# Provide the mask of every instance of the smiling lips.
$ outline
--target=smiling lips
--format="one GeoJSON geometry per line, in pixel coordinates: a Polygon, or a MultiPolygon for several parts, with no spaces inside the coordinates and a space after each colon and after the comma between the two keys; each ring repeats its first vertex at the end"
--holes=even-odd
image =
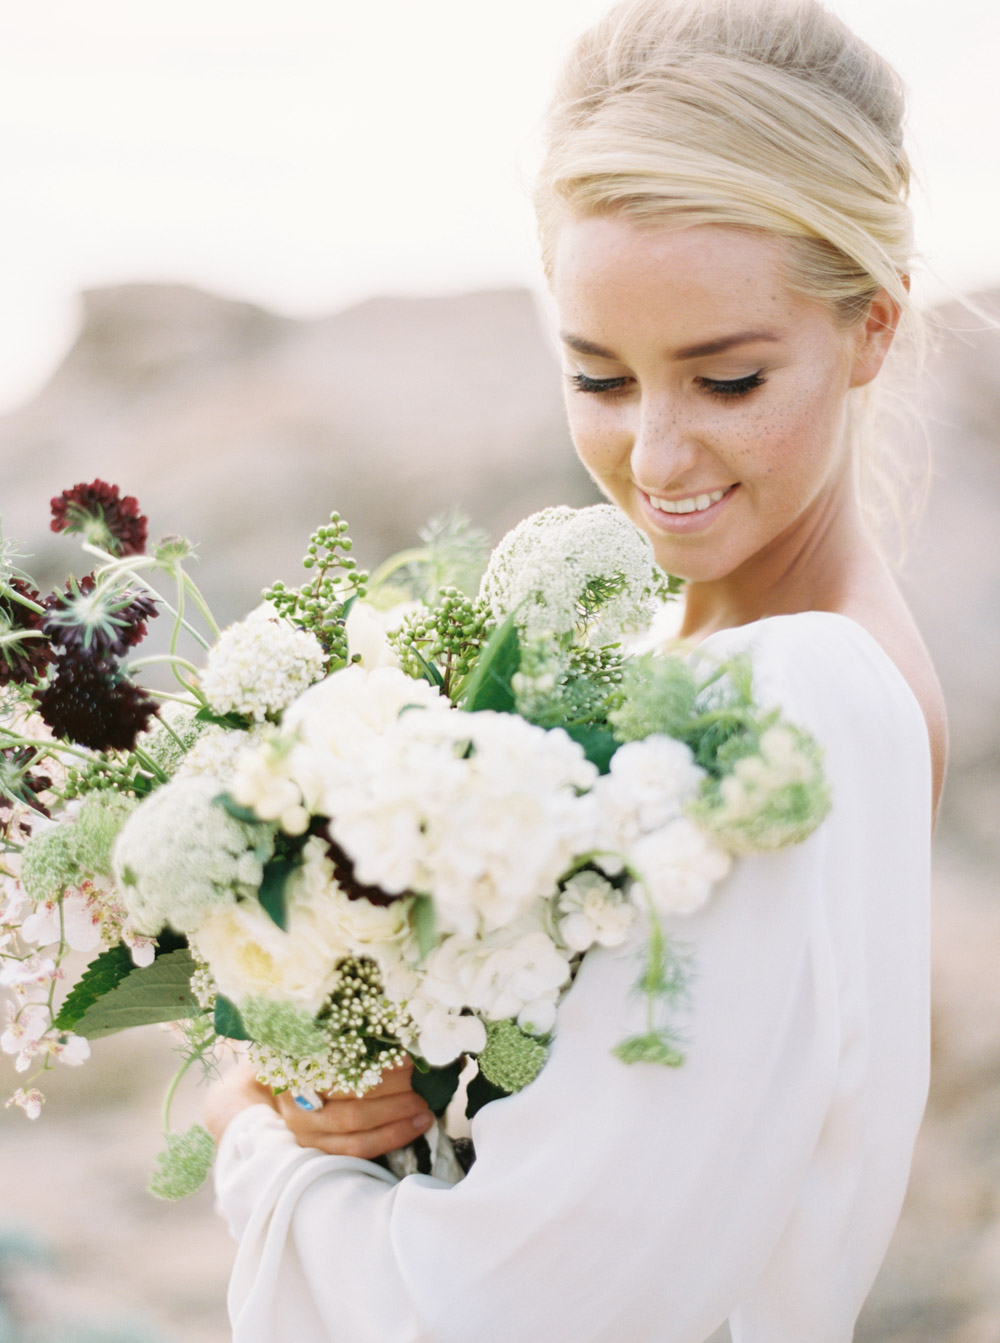
{"type": "Polygon", "coordinates": [[[729,487],[708,493],[702,493],[691,497],[673,500],[659,499],[650,495],[646,496],[652,506],[661,511],[674,514],[681,514],[706,511],[712,504],[719,502],[728,491],[729,487]]]}

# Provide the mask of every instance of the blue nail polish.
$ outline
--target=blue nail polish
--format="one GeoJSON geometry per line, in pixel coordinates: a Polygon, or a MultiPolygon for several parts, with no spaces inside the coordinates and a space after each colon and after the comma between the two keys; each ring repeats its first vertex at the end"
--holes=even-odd
{"type": "Polygon", "coordinates": [[[305,1111],[313,1112],[320,1107],[315,1104],[305,1096],[297,1093],[293,1098],[295,1104],[305,1111]]]}

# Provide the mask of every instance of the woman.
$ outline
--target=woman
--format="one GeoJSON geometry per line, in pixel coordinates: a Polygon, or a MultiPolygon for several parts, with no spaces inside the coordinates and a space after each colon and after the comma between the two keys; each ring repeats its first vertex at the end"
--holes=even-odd
{"type": "Polygon", "coordinates": [[[591,952],[562,1008],[550,1064],[525,1092],[485,1107],[473,1124],[478,1163],[455,1188],[421,1176],[398,1182],[364,1159],[403,1144],[429,1117],[400,1070],[362,1101],[334,1099],[308,1117],[238,1075],[215,1096],[210,1122],[222,1138],[219,1200],[241,1245],[230,1295],[237,1343],[332,1339],[350,1343],[701,1343],[728,1318],[736,1343],[846,1343],[899,1213],[926,1087],[928,842],[946,756],[944,707],[929,659],[862,514],[872,441],[864,404],[901,324],[908,323],[909,222],[898,81],[885,64],[813,1],[630,0],[579,41],[555,98],[537,199],[543,253],[562,330],[570,423],[579,454],[599,485],[650,537],[662,567],[689,579],[682,635],[714,656],[750,649],[758,697],[780,704],[823,743],[835,804],[827,823],[799,848],[743,860],[709,907],[677,928],[698,949],[687,1064],[677,1071],[619,1064],[610,1048],[632,1028],[631,958],[591,952]]]}

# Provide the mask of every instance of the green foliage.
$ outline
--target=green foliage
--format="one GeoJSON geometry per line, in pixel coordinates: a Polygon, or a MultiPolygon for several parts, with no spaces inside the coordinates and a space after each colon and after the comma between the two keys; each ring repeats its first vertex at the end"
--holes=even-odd
{"type": "Polygon", "coordinates": [[[216,1146],[211,1134],[203,1126],[195,1124],[181,1134],[171,1133],[166,1136],[166,1149],[159,1154],[148,1184],[149,1192],[162,1200],[177,1201],[197,1191],[205,1181],[214,1162],[216,1146]]]}
{"type": "Polygon", "coordinates": [[[583,726],[570,725],[565,728],[568,735],[582,747],[587,759],[596,766],[601,774],[607,774],[610,769],[610,763],[620,743],[610,731],[597,726],[583,726]]]}
{"type": "Polygon", "coordinates": [[[520,642],[516,624],[512,614],[492,634],[462,690],[460,697],[461,707],[469,712],[488,710],[511,713],[515,711],[515,696],[511,683],[520,666],[520,642]]]}
{"type": "Polygon", "coordinates": [[[108,993],[114,989],[136,969],[129,950],[125,945],[119,944],[104,951],[90,963],[64,1001],[53,1023],[58,1030],[74,1030],[84,1013],[108,993]]]}
{"type": "Polygon", "coordinates": [[[443,1114],[456,1093],[464,1061],[460,1058],[442,1067],[431,1067],[415,1059],[415,1067],[411,1077],[411,1086],[416,1093],[425,1099],[433,1112],[439,1116],[443,1114]]]}
{"type": "Polygon", "coordinates": [[[661,733],[685,739],[697,714],[698,687],[694,673],[688,663],[678,656],[658,656],[647,655],[627,661],[620,684],[619,703],[609,711],[608,716],[616,737],[622,742],[641,740],[653,733],[661,733]]]}
{"type": "Polygon", "coordinates": [[[512,1093],[493,1083],[481,1072],[477,1072],[470,1081],[467,1088],[466,1115],[471,1120],[482,1107],[494,1100],[503,1098],[512,1093]]]}
{"type": "MultiPolygon", "coordinates": [[[[149,967],[134,967],[111,987],[97,996],[76,1017],[72,1029],[88,1039],[100,1038],[134,1026],[181,1020],[197,1015],[201,1010],[191,992],[190,981],[196,963],[185,947],[158,956],[149,967]]],[[[115,975],[109,963],[108,975],[115,975]]]]}
{"type": "Polygon", "coordinates": [[[431,897],[425,896],[418,896],[414,899],[412,908],[415,931],[421,958],[426,958],[437,945],[438,939],[435,908],[431,897]]]}
{"type": "Polygon", "coordinates": [[[253,810],[238,803],[230,794],[223,792],[212,799],[213,805],[219,806],[223,811],[233,819],[244,824],[253,825],[260,823],[260,819],[253,810]]]}
{"type": "Polygon", "coordinates": [[[685,1057],[673,1041],[668,1031],[660,1030],[630,1037],[615,1047],[613,1053],[626,1064],[649,1063],[661,1066],[678,1067],[684,1063],[685,1057]]]}
{"type": "Polygon", "coordinates": [[[350,554],[353,544],[347,534],[348,524],[335,512],[330,514],[330,521],[312,533],[302,564],[311,576],[301,588],[289,588],[280,580],[264,590],[263,597],[272,604],[280,616],[315,635],[328,656],[328,666],[331,671],[346,664],[349,656],[345,626],[347,612],[352,601],[366,592],[368,575],[359,569],[350,554]]]}
{"type": "Polygon", "coordinates": [[[472,525],[470,519],[455,507],[446,514],[436,516],[418,533],[423,547],[406,553],[405,563],[396,567],[392,558],[384,568],[392,573],[393,583],[408,597],[430,605],[441,588],[453,588],[470,597],[476,594],[489,557],[490,543],[486,533],[472,525]]]}
{"type": "Polygon", "coordinates": [[[240,1012],[236,1005],[222,993],[216,993],[214,1008],[214,1028],[217,1035],[221,1037],[233,1040],[248,1041],[252,1038],[245,1026],[240,1012]]]}
{"type": "Polygon", "coordinates": [[[286,892],[288,880],[299,865],[295,859],[284,857],[274,857],[264,864],[263,877],[257,898],[262,907],[276,925],[284,931],[287,927],[286,892]]]}
{"type": "Polygon", "coordinates": [[[455,587],[442,587],[436,595],[436,601],[408,615],[399,627],[388,635],[389,642],[396,650],[404,670],[411,675],[424,678],[450,695],[454,687],[461,684],[480,657],[484,642],[493,623],[491,614],[484,603],[472,600],[455,587]]]}

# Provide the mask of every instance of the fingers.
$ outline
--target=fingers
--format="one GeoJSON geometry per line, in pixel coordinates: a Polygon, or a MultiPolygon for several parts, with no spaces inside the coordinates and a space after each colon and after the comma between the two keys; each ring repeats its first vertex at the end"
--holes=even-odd
{"type": "Polygon", "coordinates": [[[404,1064],[385,1073],[381,1083],[361,1097],[334,1092],[327,1094],[321,1109],[313,1111],[301,1110],[291,1093],[282,1093],[274,1099],[276,1107],[298,1143],[331,1154],[361,1156],[369,1159],[409,1144],[417,1135],[430,1127],[433,1117],[425,1100],[411,1089],[413,1065],[408,1059],[404,1064]]]}
{"type": "Polygon", "coordinates": [[[411,1091],[385,1096],[369,1093],[362,1097],[333,1096],[317,1111],[303,1111],[288,1092],[283,1093],[275,1099],[279,1112],[296,1135],[310,1136],[316,1134],[345,1134],[377,1128],[428,1112],[427,1102],[411,1091]]]}
{"type": "Polygon", "coordinates": [[[412,1117],[364,1131],[358,1131],[344,1134],[318,1133],[305,1140],[297,1135],[300,1145],[313,1148],[329,1154],[361,1157],[369,1160],[406,1146],[422,1133],[426,1132],[433,1120],[433,1115],[427,1110],[418,1117],[419,1128],[412,1117]]]}

